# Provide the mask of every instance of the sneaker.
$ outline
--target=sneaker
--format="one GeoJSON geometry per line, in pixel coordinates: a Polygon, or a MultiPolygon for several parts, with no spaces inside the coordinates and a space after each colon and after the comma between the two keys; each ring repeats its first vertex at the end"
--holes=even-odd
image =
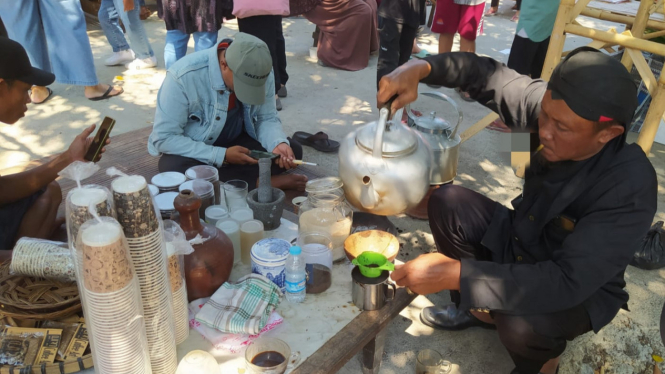
{"type": "Polygon", "coordinates": [[[282,85],[278,91],[277,93],[278,97],[282,98],[286,98],[288,93],[286,88],[285,85],[282,85]]]}
{"type": "Polygon", "coordinates": [[[132,50],[123,50],[125,51],[115,52],[110,56],[104,62],[106,66],[112,66],[121,65],[132,61],[136,58],[132,50]]]}
{"type": "Polygon", "coordinates": [[[277,111],[281,111],[282,110],[282,106],[281,101],[279,98],[276,98],[276,109],[277,111]]]}
{"type": "Polygon", "coordinates": [[[131,62],[124,65],[129,69],[132,70],[138,70],[157,67],[156,66],[157,64],[157,60],[155,56],[143,59],[138,59],[138,58],[131,62]]]}

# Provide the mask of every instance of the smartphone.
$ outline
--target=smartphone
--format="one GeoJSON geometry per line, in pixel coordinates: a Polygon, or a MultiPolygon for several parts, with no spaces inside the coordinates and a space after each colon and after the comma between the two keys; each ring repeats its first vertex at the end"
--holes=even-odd
{"type": "Polygon", "coordinates": [[[101,156],[101,152],[104,147],[112,129],[115,123],[115,120],[109,117],[105,117],[96,134],[84,158],[85,160],[93,162],[98,162],[101,156]]]}
{"type": "Polygon", "coordinates": [[[266,152],[254,150],[251,150],[249,155],[250,157],[259,160],[257,159],[266,158],[274,159],[280,156],[278,155],[270,152],[266,152]]]}

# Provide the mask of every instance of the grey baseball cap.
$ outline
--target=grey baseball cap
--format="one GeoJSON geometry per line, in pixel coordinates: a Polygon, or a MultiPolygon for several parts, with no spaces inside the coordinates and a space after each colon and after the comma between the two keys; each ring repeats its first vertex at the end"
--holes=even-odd
{"type": "Polygon", "coordinates": [[[243,103],[254,105],[263,105],[266,96],[265,85],[267,80],[272,69],[272,59],[267,45],[261,40],[254,36],[244,33],[237,33],[233,41],[226,51],[226,62],[233,73],[234,83],[234,90],[239,100],[243,103]]]}

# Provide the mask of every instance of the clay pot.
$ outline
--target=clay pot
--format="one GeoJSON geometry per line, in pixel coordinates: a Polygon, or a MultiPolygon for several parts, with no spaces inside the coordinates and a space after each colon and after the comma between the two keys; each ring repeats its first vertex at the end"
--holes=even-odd
{"type": "Polygon", "coordinates": [[[200,222],[199,209],[201,205],[201,200],[196,194],[189,190],[184,190],[175,198],[174,207],[179,213],[181,226],[186,235],[188,241],[199,235],[205,240],[202,244],[193,244],[194,253],[184,256],[185,277],[189,301],[205,297],[210,297],[223,283],[227,281],[231,273],[234,261],[234,252],[232,242],[222,231],[211,225],[200,222]]]}

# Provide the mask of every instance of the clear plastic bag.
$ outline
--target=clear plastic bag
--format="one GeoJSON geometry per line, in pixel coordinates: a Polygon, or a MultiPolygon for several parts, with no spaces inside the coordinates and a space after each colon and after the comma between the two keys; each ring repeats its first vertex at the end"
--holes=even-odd
{"type": "Polygon", "coordinates": [[[108,217],[96,217],[80,226],[76,243],[72,247],[72,256],[75,262],[78,284],[96,373],[151,373],[151,366],[139,284],[129,252],[128,245],[120,225],[115,219],[108,217]]]}
{"type": "Polygon", "coordinates": [[[147,338],[153,374],[173,374],[177,366],[177,359],[173,297],[168,276],[168,260],[162,220],[156,208],[145,178],[137,175],[128,175],[115,168],[109,168],[106,173],[111,176],[118,176],[111,183],[112,194],[118,220],[123,230],[140,287],[147,338]]]}
{"type": "Polygon", "coordinates": [[[173,299],[175,326],[175,331],[176,345],[185,341],[189,335],[188,304],[184,270],[184,256],[194,252],[194,248],[186,238],[184,231],[174,221],[168,220],[164,220],[164,234],[167,253],[169,261],[169,277],[173,299]]]}
{"type": "Polygon", "coordinates": [[[16,244],[12,253],[12,260],[10,266],[10,273],[50,279],[54,279],[66,282],[72,282],[76,281],[76,275],[74,265],[69,247],[67,243],[31,238],[21,238],[16,244]]]}

